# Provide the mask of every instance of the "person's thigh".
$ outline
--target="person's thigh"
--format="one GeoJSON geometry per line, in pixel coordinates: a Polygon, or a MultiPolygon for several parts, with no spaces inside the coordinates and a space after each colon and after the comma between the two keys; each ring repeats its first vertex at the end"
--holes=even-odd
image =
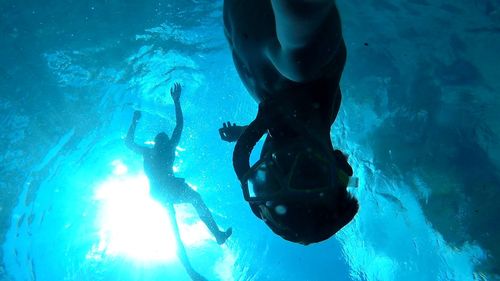
{"type": "Polygon", "coordinates": [[[154,199],[158,200],[162,203],[169,203],[173,204],[180,203],[185,203],[185,201],[194,196],[192,194],[193,190],[185,183],[184,179],[180,178],[173,178],[162,181],[161,183],[150,185],[150,194],[154,199]]]}

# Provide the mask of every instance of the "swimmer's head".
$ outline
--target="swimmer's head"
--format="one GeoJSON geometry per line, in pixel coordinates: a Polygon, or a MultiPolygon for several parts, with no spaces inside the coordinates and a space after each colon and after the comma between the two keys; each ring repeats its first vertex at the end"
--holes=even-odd
{"type": "Polygon", "coordinates": [[[154,148],[157,149],[163,149],[169,145],[170,140],[168,136],[165,132],[160,132],[162,133],[157,134],[154,140],[154,148]]]}
{"type": "Polygon", "coordinates": [[[262,219],[274,233],[289,241],[306,245],[323,241],[334,235],[351,221],[357,213],[359,206],[357,200],[346,192],[343,194],[339,193],[335,195],[323,195],[325,198],[298,200],[269,201],[258,205],[258,211],[262,219]]]}
{"type": "Polygon", "coordinates": [[[350,222],[358,211],[358,202],[346,190],[352,171],[345,157],[340,157],[335,153],[315,143],[304,140],[292,142],[276,151],[271,151],[255,164],[245,176],[246,183],[244,187],[245,197],[254,207],[258,207],[259,215],[275,233],[290,241],[305,244],[315,243],[329,238],[350,222]]]}

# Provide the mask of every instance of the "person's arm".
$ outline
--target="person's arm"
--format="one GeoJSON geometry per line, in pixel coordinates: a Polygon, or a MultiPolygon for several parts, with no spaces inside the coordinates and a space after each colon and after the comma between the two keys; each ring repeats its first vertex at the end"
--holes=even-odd
{"type": "Polygon", "coordinates": [[[176,118],[176,125],[172,134],[171,141],[171,143],[177,146],[180,140],[183,128],[183,115],[180,103],[181,87],[180,83],[175,83],[171,90],[170,90],[172,98],[174,102],[176,118]]]}
{"type": "Polygon", "coordinates": [[[271,0],[273,10],[275,18],[277,41],[272,44],[267,51],[267,55],[272,63],[280,73],[289,79],[296,82],[304,82],[317,79],[322,75],[322,68],[331,62],[340,46],[343,42],[341,28],[340,17],[334,0],[271,0]]]}
{"type": "Polygon", "coordinates": [[[135,143],[134,140],[136,127],[138,122],[141,117],[141,112],[139,111],[135,111],[134,114],[133,118],[126,137],[125,140],[125,144],[128,148],[137,153],[142,154],[144,153],[145,148],[135,143]]]}
{"type": "Polygon", "coordinates": [[[233,152],[233,166],[239,180],[242,181],[245,174],[249,171],[250,167],[249,161],[251,152],[256,144],[265,133],[268,130],[265,124],[261,107],[259,107],[259,111],[255,120],[250,123],[238,139],[233,152]]]}

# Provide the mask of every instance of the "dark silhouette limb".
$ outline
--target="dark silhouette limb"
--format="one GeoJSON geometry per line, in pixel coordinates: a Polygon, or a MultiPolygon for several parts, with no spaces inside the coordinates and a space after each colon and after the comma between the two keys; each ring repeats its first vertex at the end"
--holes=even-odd
{"type": "Polygon", "coordinates": [[[139,111],[135,111],[133,117],[133,118],[125,139],[125,145],[130,149],[135,152],[139,154],[144,154],[146,148],[137,144],[134,142],[136,126],[141,117],[141,112],[139,111]]]}
{"type": "Polygon", "coordinates": [[[182,88],[180,84],[179,83],[175,83],[171,90],[170,89],[171,96],[174,102],[176,118],[176,125],[174,129],[172,134],[171,141],[172,146],[177,146],[180,140],[181,134],[182,136],[183,125],[184,123],[182,109],[180,103],[180,99],[182,88]]]}
{"type": "Polygon", "coordinates": [[[185,190],[181,202],[189,203],[192,204],[200,218],[204,223],[215,238],[218,244],[220,245],[224,244],[227,239],[232,233],[232,227],[225,231],[221,231],[215,221],[213,217],[211,212],[204,202],[201,196],[197,192],[193,190],[187,185],[184,186],[185,190]]]}
{"type": "Polygon", "coordinates": [[[193,269],[189,260],[183,243],[180,236],[180,232],[178,226],[175,213],[175,209],[172,204],[167,204],[167,208],[169,215],[177,246],[177,254],[186,271],[193,281],[208,281],[203,276],[193,269]]]}

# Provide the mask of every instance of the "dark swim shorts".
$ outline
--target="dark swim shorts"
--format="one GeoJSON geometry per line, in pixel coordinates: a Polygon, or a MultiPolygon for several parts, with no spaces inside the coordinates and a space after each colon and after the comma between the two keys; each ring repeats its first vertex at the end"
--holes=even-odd
{"type": "Polygon", "coordinates": [[[169,177],[162,180],[161,183],[151,183],[150,189],[150,193],[152,197],[159,200],[163,202],[176,203],[188,203],[193,201],[196,197],[197,193],[186,183],[184,178],[169,177]]]}

